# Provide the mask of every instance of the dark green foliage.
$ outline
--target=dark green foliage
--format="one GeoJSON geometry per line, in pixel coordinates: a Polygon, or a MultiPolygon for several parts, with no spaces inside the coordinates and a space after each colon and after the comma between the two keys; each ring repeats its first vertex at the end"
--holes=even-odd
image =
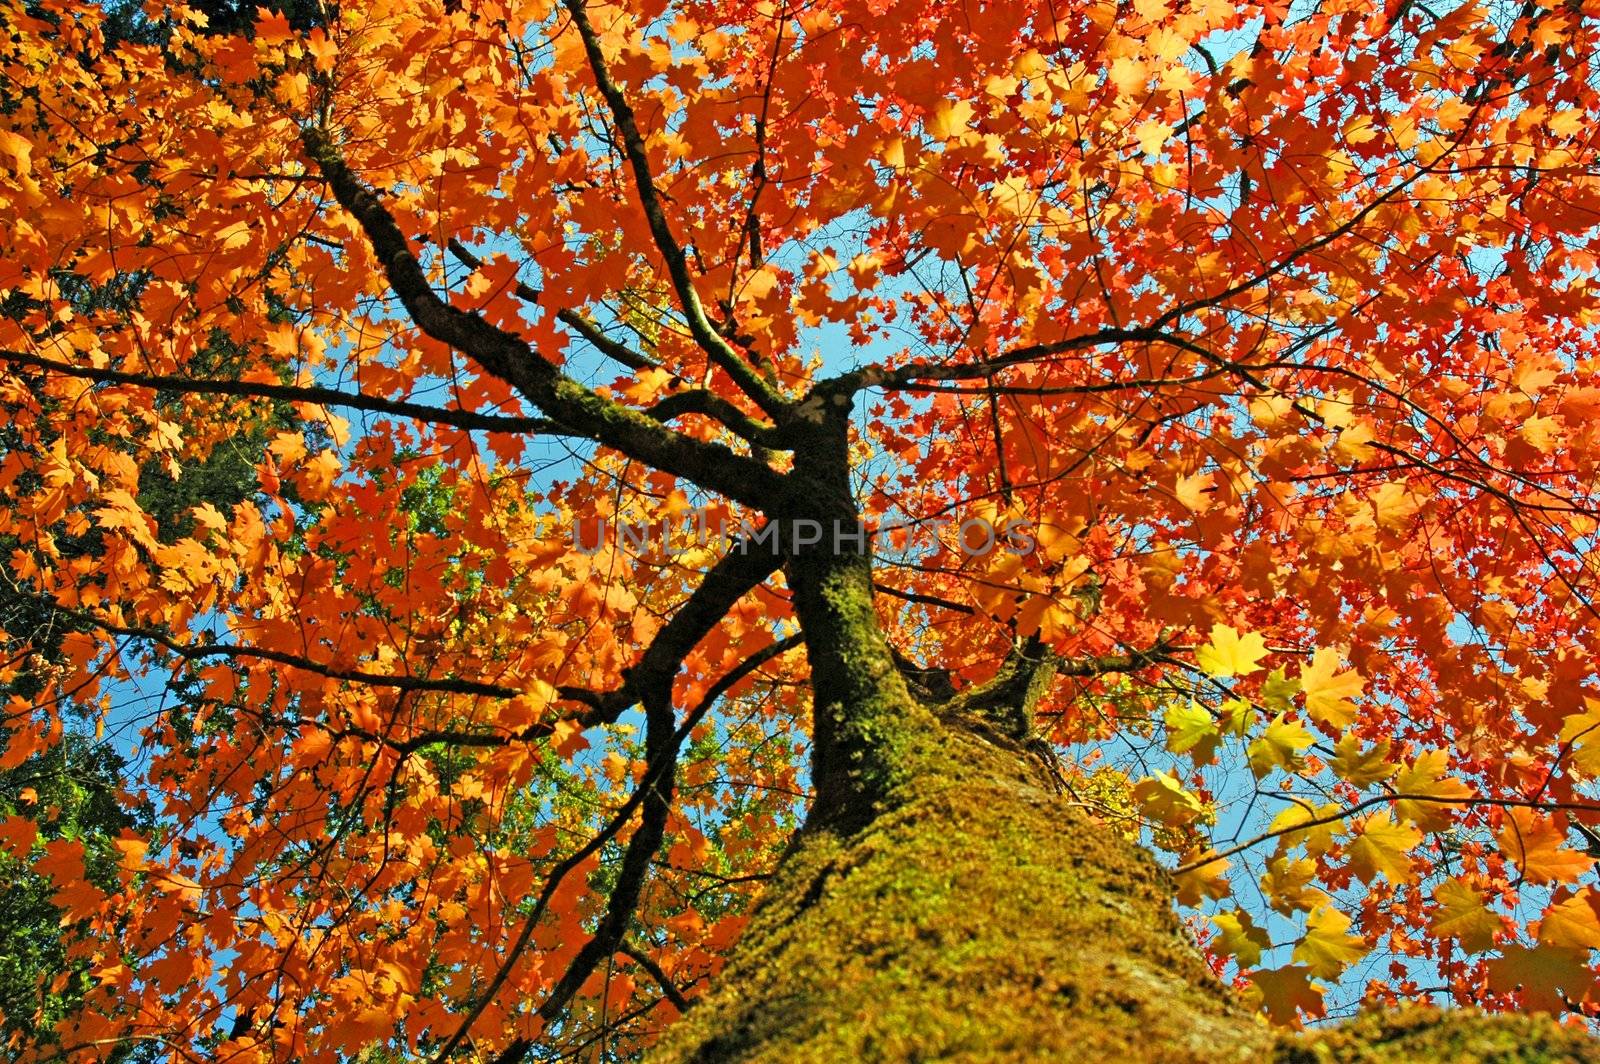
{"type": "MultiPolygon", "coordinates": [[[[119,784],[124,762],[111,749],[84,736],[68,734],[61,743],[0,775],[0,819],[20,815],[32,818],[38,830],[37,848],[55,839],[82,843],[88,879],[103,890],[117,889],[116,856],[112,842],[123,830],[148,831],[152,823],[148,808],[125,806],[119,784]]],[[[53,888],[48,879],[5,851],[0,851],[0,1022],[0,1045],[17,1036],[26,1044],[47,1045],[54,1041],[52,1026],[72,1012],[91,982],[85,963],[70,959],[76,929],[61,926],[61,910],[52,902],[53,888]],[[64,972],[64,986],[51,987],[64,972]]],[[[107,1051],[107,1060],[154,1059],[150,1048],[122,1047],[107,1051]]]]}
{"type": "MultiPolygon", "coordinates": [[[[209,0],[193,0],[190,6],[205,15],[208,21],[207,32],[214,34],[250,34],[262,9],[285,16],[292,29],[302,31],[327,24],[337,16],[338,4],[331,0],[209,0]]],[[[166,37],[166,25],[163,19],[150,19],[145,12],[145,4],[137,0],[116,0],[104,6],[107,13],[106,32],[109,41],[148,44],[161,43],[166,37]]]]}

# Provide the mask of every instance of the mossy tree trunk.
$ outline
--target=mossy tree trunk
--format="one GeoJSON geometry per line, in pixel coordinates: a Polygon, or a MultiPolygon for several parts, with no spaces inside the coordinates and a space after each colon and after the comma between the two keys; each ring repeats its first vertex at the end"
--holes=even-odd
{"type": "MultiPolygon", "coordinates": [[[[1545,1022],[1417,1012],[1373,1019],[1318,1041],[1279,1039],[1212,976],[1173,913],[1171,882],[1146,852],[1089,818],[1063,794],[1047,761],[1029,741],[1032,706],[1053,672],[1051,659],[1022,647],[987,687],[939,702],[914,697],[875,618],[870,558],[825,542],[792,556],[786,569],[810,659],[814,697],[813,808],[715,987],[667,1032],[650,1057],[655,1062],[1013,1060],[1600,1060],[1588,1041],[1545,1022]]],[[[792,517],[848,529],[857,519],[849,484],[843,416],[821,419],[797,462],[814,486],[792,517]]]]}

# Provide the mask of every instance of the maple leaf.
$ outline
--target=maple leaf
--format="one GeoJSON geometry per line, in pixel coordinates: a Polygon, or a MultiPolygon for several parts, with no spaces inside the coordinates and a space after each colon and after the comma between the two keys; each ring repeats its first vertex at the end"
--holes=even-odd
{"type": "Polygon", "coordinates": [[[1594,984],[1594,976],[1587,964],[1587,952],[1558,948],[1542,944],[1536,947],[1506,946],[1501,948],[1501,956],[1490,960],[1486,966],[1489,988],[1499,994],[1519,993],[1525,1007],[1533,1011],[1563,1013],[1568,1000],[1582,1001],[1594,984]]]}
{"type": "Polygon", "coordinates": [[[1159,772],[1137,782],[1132,792],[1144,815],[1165,824],[1179,826],[1193,822],[1204,814],[1205,808],[1196,796],[1185,789],[1177,778],[1165,772],[1159,772]]]}
{"type": "Polygon", "coordinates": [[[1250,968],[1259,963],[1263,950],[1271,948],[1271,940],[1266,931],[1256,926],[1249,913],[1241,909],[1236,909],[1230,912],[1214,914],[1211,919],[1218,930],[1218,936],[1211,943],[1218,952],[1234,958],[1241,968],[1250,968]]]}
{"type": "Polygon", "coordinates": [[[0,844],[14,859],[21,860],[25,858],[38,837],[38,825],[33,819],[19,816],[10,816],[0,821],[0,844]]]}
{"type": "Polygon", "coordinates": [[[1592,776],[1600,775],[1600,700],[1585,697],[1584,701],[1585,711],[1565,717],[1560,732],[1561,741],[1569,745],[1573,762],[1586,773],[1592,776]]]}
{"type": "Polygon", "coordinates": [[[1586,891],[1582,894],[1549,905],[1540,919],[1536,934],[1539,943],[1546,946],[1584,950],[1600,949],[1600,923],[1592,904],[1592,892],[1586,891]]]}
{"type": "Polygon", "coordinates": [[[1310,982],[1311,972],[1304,966],[1292,965],[1277,969],[1262,969],[1251,972],[1248,977],[1259,995],[1261,1006],[1273,1023],[1296,1028],[1302,1026],[1301,1016],[1316,1018],[1325,1014],[1322,991],[1310,982]]]}
{"type": "Polygon", "coordinates": [[[1256,708],[1249,702],[1242,699],[1228,699],[1219,708],[1219,728],[1222,733],[1238,736],[1245,736],[1256,718],[1256,708]]]}
{"type": "Polygon", "coordinates": [[[1264,777],[1275,767],[1291,773],[1299,771],[1302,766],[1301,753],[1313,744],[1315,738],[1297,721],[1289,721],[1282,713],[1270,723],[1262,736],[1249,744],[1247,752],[1252,770],[1258,779],[1264,777]]]}
{"type": "Polygon", "coordinates": [[[1278,837],[1279,853],[1303,843],[1311,856],[1318,856],[1328,851],[1341,827],[1336,815],[1343,808],[1336,803],[1326,803],[1317,808],[1298,801],[1285,808],[1271,823],[1268,831],[1278,837]],[[1308,828],[1296,827],[1313,820],[1322,821],[1308,828]]]}
{"type": "Polygon", "coordinates": [[[1381,873],[1391,882],[1398,885],[1411,882],[1415,877],[1410,851],[1420,843],[1423,836],[1421,831],[1402,822],[1396,822],[1386,810],[1367,817],[1355,825],[1356,838],[1348,847],[1352,870],[1365,882],[1370,883],[1381,873]]]}
{"type": "Polygon", "coordinates": [[[1492,948],[1494,936],[1502,927],[1501,919],[1486,908],[1478,891],[1461,878],[1455,877],[1442,882],[1435,888],[1434,896],[1437,908],[1430,922],[1430,930],[1438,936],[1456,938],[1467,952],[1480,952],[1492,948]]]}
{"type": "Polygon", "coordinates": [[[1326,893],[1311,885],[1317,876],[1317,865],[1312,859],[1301,857],[1277,856],[1270,861],[1266,872],[1261,876],[1260,886],[1275,911],[1288,915],[1300,911],[1309,911],[1326,900],[1326,893]]]}
{"type": "Polygon", "coordinates": [[[1301,691],[1301,683],[1297,680],[1288,678],[1282,668],[1271,670],[1268,676],[1262,683],[1260,697],[1263,704],[1272,709],[1280,712],[1287,711],[1290,707],[1290,701],[1301,691]]]}
{"type": "Polygon", "coordinates": [[[1565,847],[1566,833],[1554,817],[1531,809],[1518,807],[1506,810],[1504,823],[1498,835],[1501,850],[1521,871],[1523,877],[1535,883],[1572,882],[1594,866],[1594,858],[1582,852],[1565,847]]]}
{"type": "Polygon", "coordinates": [[[1175,703],[1167,709],[1165,720],[1168,730],[1167,749],[1175,753],[1189,753],[1195,764],[1207,764],[1213,760],[1220,735],[1216,722],[1207,710],[1191,700],[1186,703],[1175,703]]]}
{"type": "Polygon", "coordinates": [[[1335,772],[1356,787],[1366,787],[1389,777],[1400,771],[1400,766],[1387,761],[1391,746],[1388,740],[1381,740],[1366,749],[1359,736],[1348,734],[1340,738],[1335,748],[1336,756],[1331,762],[1335,772]]]}
{"type": "Polygon", "coordinates": [[[1187,509],[1197,513],[1205,511],[1214,502],[1215,496],[1211,491],[1215,484],[1215,473],[1205,472],[1181,477],[1175,482],[1174,495],[1187,509]]]}
{"type": "Polygon", "coordinates": [[[1323,979],[1336,979],[1348,965],[1366,955],[1367,947],[1362,937],[1346,933],[1352,922],[1348,916],[1329,903],[1312,912],[1307,919],[1307,931],[1293,951],[1292,959],[1305,965],[1311,976],[1323,979]]]}
{"type": "Polygon", "coordinates": [[[1214,856],[1212,851],[1192,851],[1184,855],[1182,864],[1190,867],[1189,871],[1177,873],[1174,877],[1177,897],[1180,904],[1191,906],[1199,905],[1204,898],[1218,899],[1228,896],[1230,888],[1225,874],[1230,865],[1229,859],[1214,856]]]}
{"type": "Polygon", "coordinates": [[[1213,627],[1209,642],[1196,650],[1196,662],[1207,674],[1218,677],[1242,676],[1251,674],[1260,668],[1259,661],[1267,652],[1265,641],[1259,633],[1252,632],[1241,636],[1237,630],[1227,625],[1218,624],[1213,627]]]}
{"type": "Polygon", "coordinates": [[[94,512],[102,527],[125,532],[132,540],[153,553],[160,549],[160,545],[152,534],[153,522],[130,493],[123,490],[112,490],[103,495],[104,504],[94,512]]]}
{"type": "Polygon", "coordinates": [[[1440,830],[1449,824],[1452,816],[1449,800],[1470,797],[1472,792],[1456,778],[1444,776],[1449,756],[1444,749],[1433,749],[1422,754],[1396,775],[1392,785],[1396,793],[1409,796],[1428,797],[1439,800],[1431,801],[1406,799],[1395,802],[1394,808],[1396,817],[1411,822],[1424,831],[1440,830]]]}
{"type": "Polygon", "coordinates": [[[1339,655],[1331,649],[1324,647],[1317,650],[1308,664],[1302,665],[1300,672],[1300,682],[1305,695],[1306,709],[1314,719],[1332,729],[1347,728],[1355,717],[1355,707],[1350,700],[1359,697],[1365,684],[1359,673],[1354,671],[1338,673],[1339,655]]]}

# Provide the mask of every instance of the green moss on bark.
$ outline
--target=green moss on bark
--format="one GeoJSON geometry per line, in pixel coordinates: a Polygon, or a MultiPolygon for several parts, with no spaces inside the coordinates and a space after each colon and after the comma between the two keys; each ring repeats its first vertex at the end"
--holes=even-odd
{"type": "Polygon", "coordinates": [[[1429,1007],[1414,1007],[1395,1011],[1365,1015],[1346,1024],[1281,1041],[1276,1058],[1278,1064],[1394,1064],[1437,1061],[1455,1064],[1552,1064],[1600,1061],[1600,1044],[1580,1030],[1561,1027],[1545,1016],[1489,1015],[1469,1010],[1447,1011],[1429,1007]]]}
{"type": "Polygon", "coordinates": [[[1150,859],[1080,814],[1044,783],[1017,752],[952,729],[945,738],[941,764],[927,764],[893,807],[850,838],[822,830],[805,834],[784,865],[715,990],[666,1034],[652,1061],[779,1061],[786,1062],[1068,1059],[1222,1061],[1261,1059],[1270,1051],[1272,1036],[1211,978],[1171,914],[1170,885],[1150,859]]]}
{"type": "Polygon", "coordinates": [[[699,1062],[982,1061],[1275,1061],[1279,1064],[1389,1064],[1401,1061],[1527,1062],[1600,1061],[1595,1042],[1546,1019],[1418,1009],[1367,1016],[1344,1026],[1292,1037],[1274,1033],[1211,976],[1172,913],[1170,880],[1144,852],[1081,814],[1014,745],[1000,737],[936,725],[940,751],[868,826],[849,834],[812,829],[797,840],[715,988],[666,1033],[648,1059],[655,1064],[699,1062]]]}

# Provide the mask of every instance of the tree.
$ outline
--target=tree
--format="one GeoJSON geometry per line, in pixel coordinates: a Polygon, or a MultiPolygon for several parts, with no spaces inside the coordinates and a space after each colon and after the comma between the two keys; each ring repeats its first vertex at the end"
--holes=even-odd
{"type": "Polygon", "coordinates": [[[95,5],[11,5],[0,51],[0,391],[11,581],[41,610],[71,621],[37,692],[12,697],[2,770],[59,750],[63,696],[138,739],[138,785],[155,822],[119,837],[109,879],[65,847],[39,858],[26,816],[0,821],[0,846],[52,883],[89,986],[38,1054],[88,1058],[132,1038],[184,1058],[819,1060],[1119,1056],[1180,1059],[1587,1058],[1600,934],[1596,565],[1594,259],[1600,215],[1593,3],[1327,5],[1140,3],[448,3],[278,8],[223,26],[186,7],[110,36],[95,5]],[[172,519],[139,469],[205,461],[280,403],[298,419],[265,438],[253,495],[172,519]],[[156,681],[185,696],[133,722],[126,691],[156,681]],[[1425,998],[1568,1019],[1399,1010],[1425,998]],[[1308,1037],[1287,1029],[1359,1002],[1362,1018],[1308,1037]],[[134,279],[129,299],[84,303],[75,290],[134,279]]]}

